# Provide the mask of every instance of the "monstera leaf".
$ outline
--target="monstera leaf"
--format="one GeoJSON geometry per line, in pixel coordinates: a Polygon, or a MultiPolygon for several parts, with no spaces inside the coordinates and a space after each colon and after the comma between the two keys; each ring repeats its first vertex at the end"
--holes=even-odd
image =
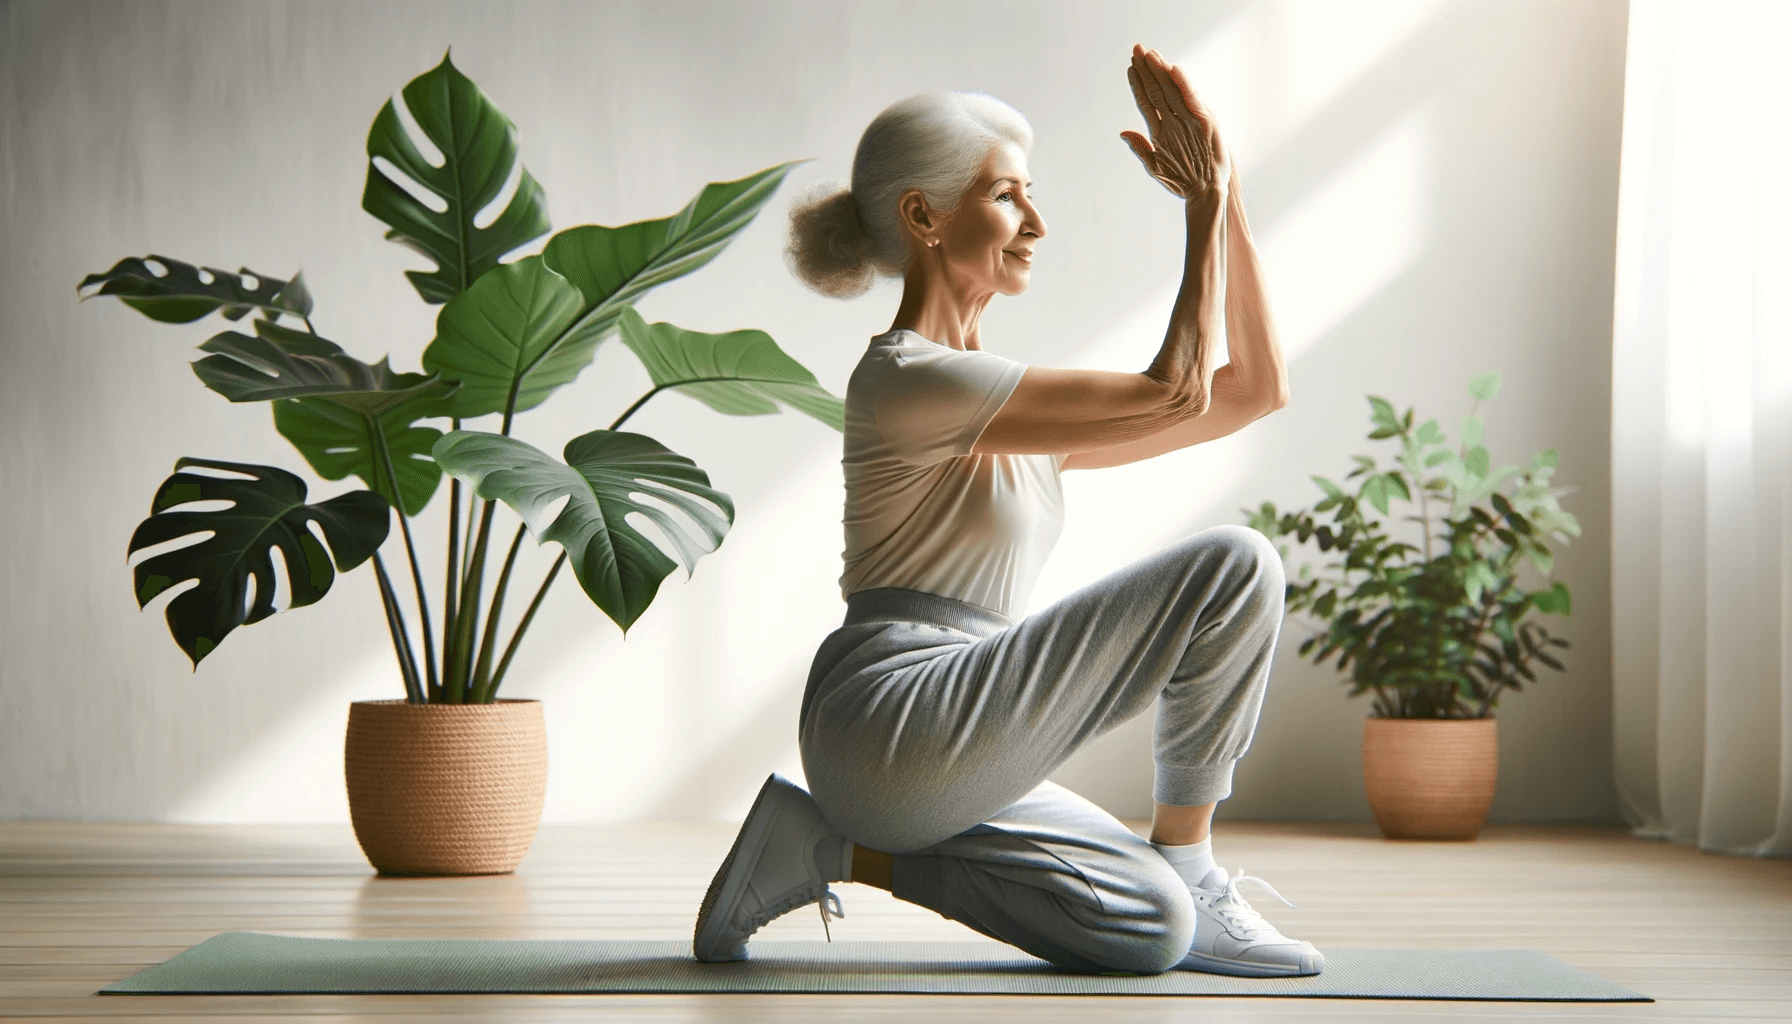
{"type": "Polygon", "coordinates": [[[685,330],[668,323],[647,324],[631,307],[623,312],[620,321],[622,341],[638,356],[647,369],[657,389],[674,388],[701,401],[717,411],[737,416],[776,413],[780,401],[839,430],[843,430],[843,401],[822,388],[812,373],[784,352],[766,332],[745,329],[718,335],[685,330]]]}
{"type": "Polygon", "coordinates": [[[415,516],[425,508],[439,485],[442,472],[430,453],[443,431],[414,423],[420,416],[417,405],[438,405],[439,397],[426,393],[413,404],[400,405],[373,417],[324,398],[279,400],[272,405],[276,429],[297,448],[312,468],[325,479],[339,480],[353,473],[389,503],[400,504],[406,516],[415,516]],[[379,463],[381,440],[391,459],[400,499],[395,501],[379,463]]]}
{"type": "Polygon", "coordinates": [[[219,309],[227,319],[236,320],[258,308],[271,317],[284,313],[306,318],[312,309],[312,301],[300,274],[288,281],[265,276],[243,268],[236,272],[201,267],[153,254],[144,258],[126,257],[105,272],[87,275],[77,286],[79,292],[97,284],[100,288],[82,298],[104,295],[118,296],[124,303],[155,320],[173,323],[193,322],[219,309]]]}
{"type": "Polygon", "coordinates": [[[424,374],[392,372],[386,359],[371,365],[359,361],[325,338],[257,320],[255,337],[228,331],[215,336],[199,347],[211,354],[193,364],[196,373],[209,387],[234,402],[275,401],[275,426],[325,479],[341,479],[352,472],[408,516],[420,512],[438,487],[441,471],[428,456],[441,431],[414,425],[418,419],[443,415],[457,385],[424,374]],[[389,454],[399,490],[395,496],[380,460],[389,454]]]}
{"type": "Polygon", "coordinates": [[[527,170],[519,168],[514,124],[445,56],[440,65],[410,81],[402,91],[403,102],[418,126],[442,156],[441,164],[432,163],[414,144],[391,100],[383,106],[370,129],[366,146],[369,162],[362,207],[391,228],[384,237],[407,245],[436,262],[436,270],[405,272],[426,303],[447,303],[498,264],[500,256],[550,231],[543,189],[527,170]],[[515,193],[495,219],[481,226],[479,214],[500,195],[513,170],[521,172],[515,193]],[[433,204],[418,199],[381,169],[382,162],[433,196],[433,204]]]}
{"type": "Polygon", "coordinates": [[[695,271],[714,259],[753,219],[797,162],[776,166],[735,181],[708,184],[698,196],[672,217],[614,227],[587,224],[557,233],[542,252],[548,266],[571,282],[581,293],[584,305],[562,345],[594,345],[614,330],[623,309],[654,287],[695,271]]]}
{"type": "Polygon", "coordinates": [[[698,558],[720,545],[735,514],[730,497],[710,487],[708,476],[691,462],[642,435],[601,429],[575,438],[565,446],[563,463],[521,441],[492,433],[452,431],[436,443],[435,458],[450,475],[469,481],[479,496],[503,501],[523,518],[538,540],[561,543],[578,580],[588,596],[626,632],[651,603],[661,582],[678,565],[626,520],[632,512],[646,516],[673,543],[688,573],[698,558]],[[545,522],[547,509],[562,498],[570,499],[552,522],[545,522]],[[664,505],[680,510],[686,519],[672,517],[664,505]]]}
{"type": "Polygon", "coordinates": [[[305,503],[306,486],[299,477],[273,467],[183,457],[154,496],[151,515],[133,532],[129,552],[207,532],[212,534],[201,542],[148,557],[134,567],[134,584],[140,608],[168,588],[196,579],[199,585],[173,597],[165,614],[171,634],[196,667],[235,627],[263,620],[274,612],[275,580],[272,551],[277,548],[283,557],[291,608],[313,604],[329,591],[336,571],[349,571],[371,556],[386,538],[390,517],[386,501],[371,492],[357,490],[314,505],[305,503]],[[182,510],[185,504],[230,501],[231,507],[218,511],[182,510]],[[182,471],[192,466],[241,474],[227,479],[182,471]],[[330,545],[328,552],[309,529],[315,522],[330,545]]]}
{"type": "Polygon", "coordinates": [[[595,341],[570,345],[559,342],[580,311],[580,292],[536,256],[500,267],[482,278],[442,309],[437,318],[437,335],[423,353],[423,366],[446,380],[458,381],[461,387],[449,404],[450,414],[462,419],[506,410],[521,411],[539,404],[558,388],[574,379],[590,361],[595,341]]]}

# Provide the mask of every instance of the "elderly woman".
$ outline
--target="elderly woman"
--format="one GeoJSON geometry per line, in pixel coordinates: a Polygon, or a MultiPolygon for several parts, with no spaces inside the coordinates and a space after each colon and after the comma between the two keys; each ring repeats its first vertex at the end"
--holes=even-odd
{"type": "Polygon", "coordinates": [[[846,389],[845,623],[820,645],[802,702],[799,743],[812,795],[775,774],[765,784],[699,910],[693,951],[700,961],[742,960],[750,934],[777,915],[821,900],[823,920],[839,906],[828,882],[866,882],[1072,971],[1157,973],[1174,967],[1253,976],[1315,974],[1324,962],[1313,945],[1285,938],[1253,911],[1211,853],[1210,821],[1255,730],[1281,620],[1284,581],[1277,553],[1258,533],[1230,525],[1201,532],[1016,621],[1063,522],[1059,471],[1124,465],[1232,433],[1287,403],[1287,386],[1236,179],[1212,119],[1175,66],[1137,46],[1127,75],[1150,134],[1121,133],[1148,172],[1183,201],[1188,238],[1182,282],[1160,352],[1143,373],[1037,368],[984,350],[979,315],[995,295],[1021,294],[1047,226],[1028,194],[1029,123],[1016,111],[984,93],[925,94],[892,105],[870,124],[857,147],[851,186],[793,211],[792,265],[811,286],[838,297],[861,293],[879,272],[905,279],[892,329],[872,338],[846,389]],[[1149,841],[1046,777],[1085,742],[1156,705],[1154,816],[1149,841]],[[1231,362],[1215,368],[1213,351],[1227,327],[1231,362]]]}

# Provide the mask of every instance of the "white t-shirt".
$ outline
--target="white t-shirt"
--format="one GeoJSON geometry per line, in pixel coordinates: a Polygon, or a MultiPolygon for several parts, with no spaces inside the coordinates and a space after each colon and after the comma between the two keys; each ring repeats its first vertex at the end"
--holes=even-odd
{"type": "Polygon", "coordinates": [[[1059,476],[1063,456],[970,454],[977,438],[1019,383],[1025,364],[983,351],[962,351],[928,340],[910,330],[897,330],[875,337],[850,378],[845,399],[844,471],[846,488],[843,596],[878,587],[900,587],[949,597],[1017,618],[1024,610],[1033,585],[1062,528],[1063,507],[1059,476]]]}

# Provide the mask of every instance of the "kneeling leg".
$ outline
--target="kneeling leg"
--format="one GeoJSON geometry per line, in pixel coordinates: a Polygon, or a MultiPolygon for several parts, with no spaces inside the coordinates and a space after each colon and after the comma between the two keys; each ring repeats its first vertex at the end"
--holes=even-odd
{"type": "Polygon", "coordinates": [[[1117,820],[1071,791],[1047,782],[984,823],[928,848],[894,856],[892,886],[896,897],[915,903],[1070,971],[1158,973],[1176,966],[1188,952],[1196,921],[1187,887],[1158,853],[1117,820]]]}

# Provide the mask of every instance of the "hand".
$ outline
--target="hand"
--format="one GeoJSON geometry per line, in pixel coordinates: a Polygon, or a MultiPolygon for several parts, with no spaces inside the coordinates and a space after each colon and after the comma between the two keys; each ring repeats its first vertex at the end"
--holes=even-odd
{"type": "Polygon", "coordinates": [[[1198,99],[1179,68],[1167,63],[1158,52],[1135,45],[1127,77],[1151,138],[1130,130],[1120,134],[1148,172],[1174,194],[1187,200],[1211,194],[1224,195],[1233,175],[1229,156],[1213,122],[1212,114],[1198,99]]]}

